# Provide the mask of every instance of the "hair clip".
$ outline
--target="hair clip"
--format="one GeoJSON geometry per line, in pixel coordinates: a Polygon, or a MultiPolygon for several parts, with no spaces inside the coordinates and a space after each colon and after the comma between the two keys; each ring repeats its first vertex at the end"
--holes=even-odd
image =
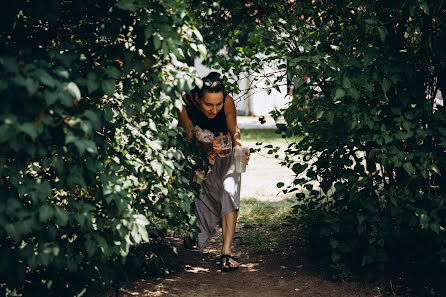
{"type": "Polygon", "coordinates": [[[205,86],[207,87],[211,87],[212,86],[214,82],[218,85],[220,86],[224,83],[219,79],[204,79],[203,81],[205,86]]]}

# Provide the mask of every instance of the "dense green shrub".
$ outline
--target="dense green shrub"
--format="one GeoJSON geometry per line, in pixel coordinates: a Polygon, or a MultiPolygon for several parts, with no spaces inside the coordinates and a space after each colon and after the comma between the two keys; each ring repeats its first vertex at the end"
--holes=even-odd
{"type": "Polygon", "coordinates": [[[200,34],[194,27],[181,1],[35,1],[16,1],[5,8],[0,35],[0,194],[0,290],[2,295],[49,296],[100,295],[104,288],[125,277],[123,269],[137,273],[163,273],[174,250],[163,243],[164,236],[181,232],[195,232],[194,218],[190,213],[190,204],[199,187],[188,183],[197,165],[195,160],[199,148],[188,146],[178,129],[172,127],[182,93],[200,82],[184,61],[205,53],[200,34]]]}
{"type": "MultiPolygon", "coordinates": [[[[198,1],[204,7],[215,12],[210,15],[203,15],[202,25],[212,28],[221,27],[220,38],[226,38],[238,54],[230,57],[223,63],[217,50],[213,50],[213,61],[219,61],[228,71],[234,67],[243,72],[261,72],[263,63],[275,64],[276,73],[256,76],[272,88],[285,84],[293,86],[289,108],[272,113],[281,123],[278,130],[285,136],[304,136],[303,141],[290,143],[284,164],[294,170],[297,179],[285,191],[298,192],[292,218],[306,236],[309,253],[338,276],[348,276],[364,272],[409,270],[422,272],[431,271],[444,277],[446,258],[446,207],[445,110],[441,107],[433,114],[433,98],[438,88],[446,92],[446,70],[444,45],[446,41],[446,7],[444,1],[436,2],[409,0],[396,3],[385,1],[251,1],[243,5],[220,0],[218,8],[198,1]]],[[[205,42],[216,38],[210,34],[204,34],[205,42]]]]}
{"type": "Polygon", "coordinates": [[[409,269],[427,271],[444,271],[446,239],[445,226],[446,203],[444,178],[441,174],[446,163],[444,152],[445,114],[444,107],[433,113],[433,100],[425,95],[434,96],[437,88],[445,84],[444,54],[439,48],[440,39],[444,38],[445,7],[438,5],[429,6],[424,2],[408,2],[397,8],[383,2],[364,5],[353,1],[345,7],[330,5],[316,6],[323,15],[320,19],[308,9],[314,24],[301,25],[305,51],[288,59],[288,69],[294,65],[300,68],[295,77],[295,90],[291,104],[284,116],[288,125],[287,133],[306,135],[298,146],[289,146],[287,163],[299,177],[294,182],[306,191],[297,195],[299,203],[295,208],[296,221],[303,229],[309,240],[309,247],[318,258],[337,272],[348,274],[374,270],[409,269]],[[307,72],[314,83],[306,85],[298,81],[307,72]]]}

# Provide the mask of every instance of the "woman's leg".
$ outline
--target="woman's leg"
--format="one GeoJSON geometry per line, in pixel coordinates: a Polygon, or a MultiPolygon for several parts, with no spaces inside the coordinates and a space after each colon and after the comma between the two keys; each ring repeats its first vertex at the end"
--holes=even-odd
{"type": "MultiPolygon", "coordinates": [[[[231,255],[231,250],[232,246],[233,236],[235,232],[236,223],[237,219],[238,212],[239,211],[235,210],[222,217],[222,230],[223,244],[221,252],[222,254],[231,255]]],[[[232,263],[231,267],[236,267],[240,264],[236,263],[232,263]]]]}

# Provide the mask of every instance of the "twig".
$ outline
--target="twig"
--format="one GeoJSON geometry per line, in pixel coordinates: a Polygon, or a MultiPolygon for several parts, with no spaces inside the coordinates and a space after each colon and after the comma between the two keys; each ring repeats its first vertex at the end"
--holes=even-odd
{"type": "Polygon", "coordinates": [[[395,294],[393,287],[392,280],[389,281],[390,285],[391,292],[393,296],[396,296],[396,292],[395,294]]]}

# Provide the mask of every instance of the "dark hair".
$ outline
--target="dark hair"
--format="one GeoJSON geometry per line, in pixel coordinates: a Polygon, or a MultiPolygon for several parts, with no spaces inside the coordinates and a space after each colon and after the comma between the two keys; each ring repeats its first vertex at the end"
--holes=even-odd
{"type": "Polygon", "coordinates": [[[205,91],[210,93],[214,93],[225,92],[225,89],[223,81],[220,77],[220,75],[216,72],[210,72],[207,76],[203,77],[203,85],[201,89],[197,87],[192,90],[192,94],[193,94],[197,93],[200,100],[203,96],[205,91]]]}

